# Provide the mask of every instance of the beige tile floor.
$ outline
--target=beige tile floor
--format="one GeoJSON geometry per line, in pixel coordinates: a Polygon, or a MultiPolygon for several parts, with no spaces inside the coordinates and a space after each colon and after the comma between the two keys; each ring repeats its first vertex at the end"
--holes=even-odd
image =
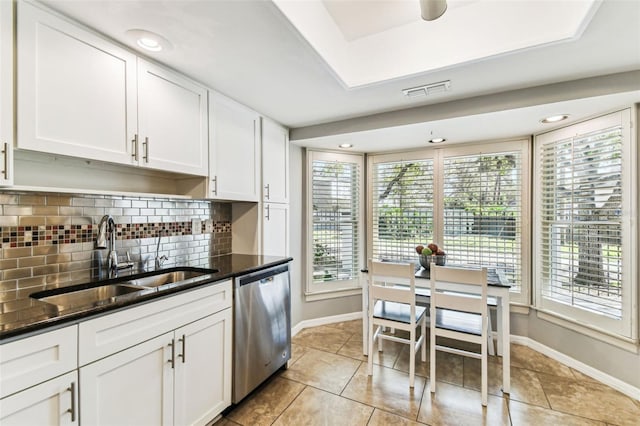
{"type": "Polygon", "coordinates": [[[511,365],[512,391],[508,396],[501,393],[501,359],[490,356],[489,371],[489,398],[487,407],[483,408],[480,401],[480,364],[478,360],[438,352],[436,376],[438,385],[435,395],[429,392],[429,362],[417,362],[415,388],[408,387],[408,346],[384,340],[383,352],[375,353],[373,377],[366,376],[367,358],[362,355],[362,326],[359,320],[328,325],[305,329],[293,338],[292,346],[293,352],[288,370],[281,371],[218,421],[215,426],[292,425],[298,426],[315,425],[515,425],[640,425],[640,403],[599,382],[524,346],[512,345],[511,365]]]}

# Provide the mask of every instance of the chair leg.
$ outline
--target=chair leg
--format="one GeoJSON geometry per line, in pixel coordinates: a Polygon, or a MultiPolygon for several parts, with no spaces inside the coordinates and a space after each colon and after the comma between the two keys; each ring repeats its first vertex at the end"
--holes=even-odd
{"type": "Polygon", "coordinates": [[[367,373],[370,377],[373,371],[373,360],[374,352],[373,354],[374,340],[374,325],[371,317],[369,320],[369,330],[368,353],[368,358],[367,373]]]}
{"type": "Polygon", "coordinates": [[[414,388],[415,370],[415,359],[416,333],[415,326],[410,332],[410,355],[409,376],[410,388],[414,388]]]}
{"type": "MultiPolygon", "coordinates": [[[[380,337],[379,336],[377,340],[378,342],[378,352],[382,352],[383,350],[383,339],[380,337]]],[[[380,334],[381,333],[385,330],[386,330],[386,327],[382,327],[380,330],[380,334]]]]}
{"type": "MultiPolygon", "coordinates": [[[[433,325],[430,328],[430,379],[429,377],[430,383],[430,390],[433,394],[436,389],[436,338],[435,331],[433,325]]],[[[431,321],[435,321],[434,317],[431,321]]]]}
{"type": "Polygon", "coordinates": [[[488,357],[487,353],[488,345],[486,339],[481,346],[481,398],[483,406],[487,406],[488,398],[488,357]]]}
{"type": "Polygon", "coordinates": [[[495,351],[493,339],[491,316],[490,315],[490,311],[488,311],[488,318],[487,320],[488,324],[487,328],[488,338],[487,336],[488,344],[488,354],[491,356],[495,356],[495,351]]]}
{"type": "Polygon", "coordinates": [[[421,327],[422,344],[421,351],[421,358],[422,362],[426,362],[426,347],[427,343],[426,328],[426,319],[423,315],[421,327]]]}

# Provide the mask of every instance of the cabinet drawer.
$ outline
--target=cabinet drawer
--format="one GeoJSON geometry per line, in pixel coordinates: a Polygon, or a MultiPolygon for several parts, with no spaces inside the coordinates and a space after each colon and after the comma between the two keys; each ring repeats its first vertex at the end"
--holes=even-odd
{"type": "Polygon", "coordinates": [[[232,300],[232,290],[231,279],[216,284],[183,293],[87,321],[79,324],[79,364],[84,365],[147,340],[175,329],[181,326],[231,306],[232,300]]]}
{"type": "Polygon", "coordinates": [[[16,341],[0,345],[0,398],[45,381],[77,368],[77,326],[73,325],[65,328],[41,334],[16,341]]]}

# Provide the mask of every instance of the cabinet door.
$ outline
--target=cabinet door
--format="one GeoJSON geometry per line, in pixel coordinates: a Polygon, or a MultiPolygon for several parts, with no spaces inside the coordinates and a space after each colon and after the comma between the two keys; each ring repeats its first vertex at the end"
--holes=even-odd
{"type": "Polygon", "coordinates": [[[0,400],[0,422],[3,426],[20,425],[78,425],[77,372],[74,371],[25,390],[0,400]]]}
{"type": "Polygon", "coordinates": [[[77,324],[60,329],[47,332],[0,345],[0,398],[45,381],[77,368],[77,355],[78,351],[77,338],[77,324]]]}
{"type": "Polygon", "coordinates": [[[188,325],[175,331],[176,350],[175,417],[177,425],[205,425],[231,404],[232,336],[232,314],[229,308],[188,325]]]}
{"type": "Polygon", "coordinates": [[[80,368],[80,381],[82,385],[80,396],[81,416],[81,425],[173,425],[173,369],[171,364],[173,333],[168,333],[80,368]]]}
{"type": "Polygon", "coordinates": [[[284,256],[288,256],[289,250],[289,207],[287,204],[265,203],[264,207],[263,224],[263,248],[262,255],[284,256]]]}
{"type": "Polygon", "coordinates": [[[18,88],[17,111],[18,127],[17,148],[126,164],[133,164],[131,141],[136,133],[137,120],[136,111],[136,59],[134,55],[81,28],[25,2],[18,2],[17,26],[17,82],[18,88]]]}
{"type": "Polygon", "coordinates": [[[288,130],[281,126],[266,119],[262,120],[262,153],[263,175],[263,198],[264,202],[289,203],[289,149],[288,130]]]}
{"type": "Polygon", "coordinates": [[[13,19],[12,12],[13,2],[7,1],[0,1],[0,186],[10,186],[13,182],[12,166],[13,133],[13,19]]]}
{"type": "Polygon", "coordinates": [[[219,199],[245,201],[258,201],[260,197],[260,169],[259,154],[260,150],[259,135],[259,118],[258,114],[238,103],[221,95],[210,92],[210,118],[211,138],[210,142],[209,197],[219,199]]]}
{"type": "Polygon", "coordinates": [[[138,96],[140,164],[151,168],[181,173],[206,176],[208,170],[207,159],[207,90],[186,78],[138,58],[138,96]]]}

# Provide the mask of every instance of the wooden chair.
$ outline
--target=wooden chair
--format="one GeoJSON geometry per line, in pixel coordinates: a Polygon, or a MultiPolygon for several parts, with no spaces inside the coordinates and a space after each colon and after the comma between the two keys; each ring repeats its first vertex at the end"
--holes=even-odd
{"type": "Polygon", "coordinates": [[[436,350],[481,359],[481,397],[483,406],[487,406],[488,380],[488,315],[487,292],[487,269],[469,269],[432,266],[430,278],[430,318],[430,392],[436,392],[436,350]],[[480,346],[480,353],[456,348],[436,343],[437,336],[476,344],[480,346]],[[453,292],[447,283],[465,284],[463,292],[459,293],[453,292]],[[447,320],[447,317],[456,317],[454,321],[447,320]]]}
{"type": "Polygon", "coordinates": [[[426,314],[426,307],[416,306],[415,287],[415,263],[406,264],[385,262],[369,260],[368,265],[369,307],[369,327],[368,376],[373,374],[373,349],[375,341],[378,340],[378,350],[382,350],[381,343],[382,339],[408,344],[410,348],[410,356],[409,379],[410,387],[414,387],[415,365],[415,355],[418,349],[421,349],[422,362],[426,362],[426,314]],[[409,339],[382,333],[385,327],[409,332],[409,339]],[[419,325],[421,329],[421,334],[418,339],[415,332],[419,325]]]}

